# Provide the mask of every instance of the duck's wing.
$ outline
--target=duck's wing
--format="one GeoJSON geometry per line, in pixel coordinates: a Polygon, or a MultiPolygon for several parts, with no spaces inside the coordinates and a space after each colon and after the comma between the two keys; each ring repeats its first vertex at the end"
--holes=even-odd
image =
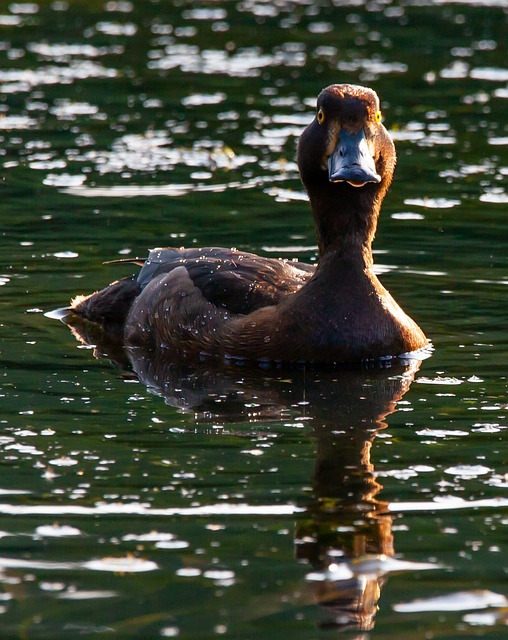
{"type": "Polygon", "coordinates": [[[231,313],[240,314],[247,314],[261,307],[277,304],[286,295],[296,292],[314,274],[314,267],[303,263],[262,257],[254,254],[233,249],[215,248],[197,249],[153,249],[136,279],[142,290],[155,278],[168,273],[178,267],[184,267],[193,283],[200,291],[206,301],[231,313]]]}
{"type": "Polygon", "coordinates": [[[314,267],[303,263],[261,257],[254,254],[223,248],[186,249],[176,248],[153,249],[146,260],[126,259],[118,262],[134,264],[142,267],[138,275],[124,278],[88,296],[79,296],[72,301],[70,309],[71,314],[66,321],[70,324],[77,324],[81,318],[101,326],[106,333],[122,338],[127,316],[134,302],[150,283],[180,267],[184,267],[187,276],[200,293],[204,302],[233,314],[247,314],[261,307],[277,304],[285,296],[298,290],[314,272],[314,267]]]}

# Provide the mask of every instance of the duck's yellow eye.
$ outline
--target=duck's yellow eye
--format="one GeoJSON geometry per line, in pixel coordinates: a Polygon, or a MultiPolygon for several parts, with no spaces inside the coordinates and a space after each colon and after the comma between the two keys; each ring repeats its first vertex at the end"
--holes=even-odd
{"type": "Polygon", "coordinates": [[[325,116],[324,112],[322,108],[320,108],[317,114],[317,120],[319,124],[323,124],[323,123],[325,120],[325,116]]]}
{"type": "Polygon", "coordinates": [[[381,111],[378,110],[375,115],[375,119],[377,123],[381,123],[382,119],[382,116],[381,111]]]}

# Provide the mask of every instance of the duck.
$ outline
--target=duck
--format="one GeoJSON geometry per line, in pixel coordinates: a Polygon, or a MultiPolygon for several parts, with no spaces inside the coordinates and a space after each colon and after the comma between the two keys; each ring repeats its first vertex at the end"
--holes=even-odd
{"type": "Polygon", "coordinates": [[[132,349],[159,350],[170,360],[189,361],[210,358],[225,361],[288,363],[343,364],[394,358],[427,348],[430,342],[417,323],[404,312],[375,274],[372,247],[382,203],[392,180],[396,163],[394,143],[382,122],[379,97],[371,88],[348,84],[331,84],[319,93],[313,119],[300,136],[297,149],[297,160],[301,181],[308,195],[317,235],[318,265],[266,257],[244,251],[219,247],[197,248],[157,248],[150,251],[146,260],[130,260],[141,267],[139,274],[124,278],[90,295],[77,297],[71,301],[67,324],[91,323],[132,349]]]}

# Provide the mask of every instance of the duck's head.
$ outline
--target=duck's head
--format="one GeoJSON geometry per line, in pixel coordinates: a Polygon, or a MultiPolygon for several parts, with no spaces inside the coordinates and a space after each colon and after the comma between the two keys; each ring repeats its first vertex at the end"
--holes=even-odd
{"type": "Polygon", "coordinates": [[[396,158],[394,145],[382,122],[379,99],[374,91],[365,87],[346,84],[334,84],[324,89],[318,96],[315,118],[302,134],[298,147],[298,163],[302,180],[309,194],[317,224],[321,250],[326,239],[324,235],[344,234],[347,230],[361,230],[362,223],[366,233],[373,234],[381,202],[392,179],[396,158]],[[355,220],[359,223],[356,229],[355,220]]]}

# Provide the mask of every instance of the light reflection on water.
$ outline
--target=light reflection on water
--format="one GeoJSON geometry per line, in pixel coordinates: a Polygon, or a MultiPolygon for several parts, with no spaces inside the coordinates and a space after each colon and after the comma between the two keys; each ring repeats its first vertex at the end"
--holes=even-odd
{"type": "Polygon", "coordinates": [[[506,18],[503,1],[313,5],[297,2],[263,3],[249,0],[212,7],[167,3],[13,3],[0,9],[0,161],[3,167],[1,344],[0,527],[0,609],[4,635],[53,638],[95,634],[140,637],[276,637],[288,632],[299,638],[318,638],[323,629],[353,627],[357,638],[408,638],[475,636],[505,638],[505,576],[507,383],[504,291],[507,280],[506,185],[506,18]],[[295,141],[312,115],[318,89],[336,80],[372,84],[382,99],[384,120],[397,143],[399,165],[375,244],[382,279],[431,335],[436,351],[417,371],[251,372],[233,367],[220,371],[160,371],[154,363],[78,349],[66,329],[42,314],[125,274],[125,266],[100,264],[118,256],[145,255],[146,248],[163,244],[225,244],[303,260],[315,259],[315,237],[295,164],[295,141]]]}

